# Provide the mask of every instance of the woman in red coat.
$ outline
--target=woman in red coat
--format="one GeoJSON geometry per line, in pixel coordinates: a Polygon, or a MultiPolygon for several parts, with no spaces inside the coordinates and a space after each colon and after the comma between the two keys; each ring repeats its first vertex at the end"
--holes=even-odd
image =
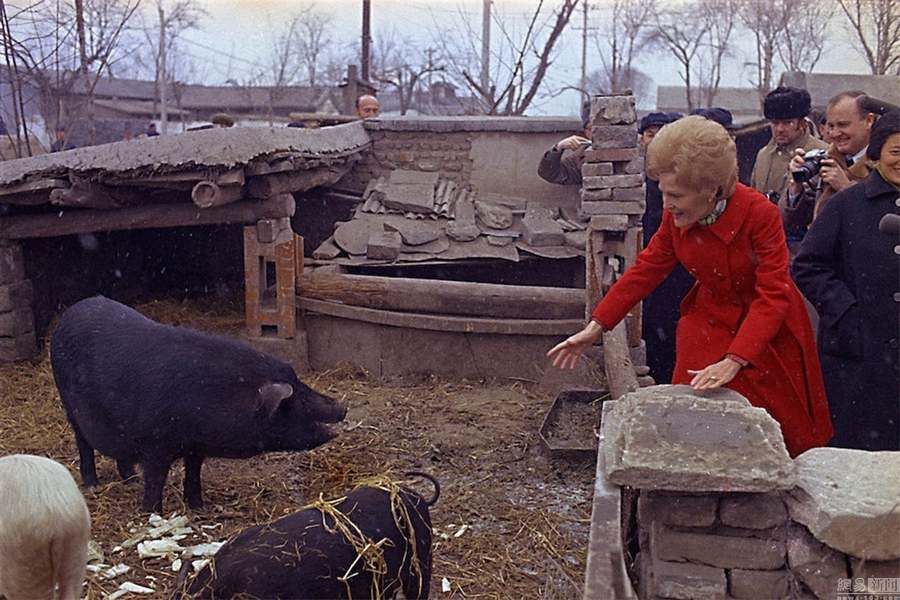
{"type": "Polygon", "coordinates": [[[762,194],[737,182],[736,146],[724,128],[701,117],[688,117],[664,127],[648,148],[648,174],[659,181],[666,209],[661,226],[632,266],[612,287],[593,312],[588,326],[547,352],[556,367],[572,368],[584,350],[598,341],[603,331],[613,328],[633,306],[658,286],[679,262],[697,279],[683,301],[676,333],[676,363],[672,383],[688,383],[699,391],[725,386],[742,394],[755,406],[765,409],[780,424],[788,451],[793,457],[812,447],[825,445],[833,433],[813,334],[802,297],[789,276],[789,260],[779,211],[762,194]]]}

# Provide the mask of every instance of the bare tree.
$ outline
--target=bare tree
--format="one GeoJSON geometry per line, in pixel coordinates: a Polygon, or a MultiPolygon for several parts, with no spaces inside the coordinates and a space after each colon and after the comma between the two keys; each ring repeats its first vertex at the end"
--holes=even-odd
{"type": "MultiPolygon", "coordinates": [[[[128,53],[128,26],[138,6],[139,0],[82,0],[50,2],[46,0],[38,0],[12,14],[7,14],[7,5],[3,1],[3,44],[6,51],[7,64],[12,67],[14,87],[20,91],[25,84],[37,90],[41,105],[40,110],[46,124],[55,126],[76,120],[86,112],[90,121],[93,94],[99,79],[110,71],[115,63],[128,53]],[[73,102],[73,91],[85,98],[86,102],[73,102]]],[[[20,109],[15,125],[17,132],[25,126],[24,105],[20,109]]]]}
{"type": "Polygon", "coordinates": [[[687,110],[691,110],[701,102],[696,89],[695,76],[697,56],[705,41],[706,35],[706,30],[696,22],[688,7],[679,7],[656,13],[655,26],[652,34],[654,40],[671,53],[680,66],[680,76],[685,85],[687,110]]]}
{"type": "Polygon", "coordinates": [[[602,80],[602,90],[607,93],[618,92],[627,89],[635,90],[637,73],[633,66],[635,57],[651,44],[651,34],[645,27],[657,10],[656,0],[613,0],[609,7],[609,12],[603,15],[602,21],[604,25],[598,31],[594,38],[602,65],[603,77],[592,77],[595,83],[602,80]]]}
{"type": "Polygon", "coordinates": [[[900,75],[900,4],[895,0],[837,0],[838,4],[847,18],[855,38],[855,47],[865,58],[873,74],[881,75],[894,73],[900,75]]]}
{"type": "Polygon", "coordinates": [[[619,88],[615,88],[613,83],[610,79],[610,73],[604,68],[598,69],[588,73],[586,79],[586,90],[587,94],[607,94],[614,90],[618,91],[631,90],[639,107],[645,106],[652,101],[655,88],[652,78],[633,66],[628,72],[626,80],[621,82],[619,88]]]}
{"type": "Polygon", "coordinates": [[[180,44],[185,32],[199,28],[201,19],[208,14],[196,0],[154,0],[151,11],[143,16],[142,30],[146,39],[146,47],[150,49],[150,53],[142,58],[144,64],[154,64],[154,79],[158,82],[156,102],[161,102],[161,96],[179,77],[179,73],[185,68],[184,64],[189,58],[188,54],[180,51],[180,44]]]}
{"type": "Polygon", "coordinates": [[[296,38],[298,54],[306,75],[306,83],[314,87],[319,79],[319,73],[328,52],[332,44],[329,34],[331,28],[332,16],[318,11],[314,3],[309,3],[297,17],[296,38]]]}
{"type": "Polygon", "coordinates": [[[700,19],[700,27],[706,30],[707,34],[706,42],[701,48],[699,66],[701,94],[706,106],[712,106],[721,83],[723,64],[726,57],[730,55],[730,41],[736,27],[738,0],[699,0],[697,7],[697,14],[700,19]]]}
{"type": "Polygon", "coordinates": [[[657,13],[652,37],[660,46],[669,51],[680,65],[680,75],[685,85],[686,103],[689,111],[700,105],[711,106],[720,86],[725,58],[730,54],[730,40],[736,28],[737,18],[737,0],[699,0],[695,2],[680,5],[657,13]]]}
{"type": "Polygon", "coordinates": [[[485,87],[480,80],[480,54],[481,34],[474,31],[468,17],[461,13],[456,27],[448,28],[435,17],[435,32],[432,40],[438,50],[440,63],[444,64],[450,78],[469,90],[478,100],[485,114],[510,115],[523,115],[541,89],[548,71],[554,60],[554,51],[580,0],[562,0],[549,16],[544,15],[544,0],[539,0],[534,12],[529,16],[523,32],[512,22],[493,12],[493,24],[500,34],[496,44],[492,39],[491,55],[493,70],[485,87]]]}
{"type": "Polygon", "coordinates": [[[772,88],[772,82],[776,58],[780,51],[780,46],[785,37],[785,33],[792,13],[792,4],[786,0],[743,0],[739,6],[738,15],[743,25],[753,36],[755,44],[755,61],[751,63],[755,68],[755,78],[753,82],[758,92],[761,102],[772,88]]]}
{"type": "Polygon", "coordinates": [[[781,42],[778,47],[779,56],[786,70],[811,72],[823,55],[827,38],[828,28],[834,16],[834,5],[830,2],[822,2],[818,0],[796,0],[789,3],[792,12],[781,42]]]}

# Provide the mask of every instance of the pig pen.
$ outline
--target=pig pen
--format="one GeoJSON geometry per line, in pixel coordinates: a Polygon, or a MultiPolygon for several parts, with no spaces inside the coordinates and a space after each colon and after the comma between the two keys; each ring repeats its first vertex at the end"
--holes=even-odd
{"type": "MultiPolygon", "coordinates": [[[[170,475],[164,501],[167,515],[186,515],[196,535],[182,544],[219,541],[248,526],[278,518],[323,495],[327,498],[341,495],[360,479],[389,471],[399,478],[404,470],[417,469],[431,473],[441,481],[442,495],[432,512],[435,534],[432,597],[461,598],[566,598],[580,596],[588,541],[593,481],[593,462],[573,463],[551,460],[537,438],[541,420],[559,389],[558,373],[549,372],[541,381],[417,378],[381,382],[360,370],[345,366],[305,377],[306,383],[345,402],[350,409],[341,434],[334,441],[309,453],[274,453],[247,460],[207,460],[203,472],[207,508],[189,513],[181,499],[181,464],[170,475]]],[[[87,575],[86,598],[105,598],[127,581],[149,589],[149,593],[126,597],[165,598],[172,592],[175,576],[172,567],[174,556],[140,559],[135,547],[124,543],[148,527],[148,515],[140,513],[140,482],[120,482],[111,459],[98,459],[99,488],[84,493],[92,516],[92,538],[105,566],[128,565],[107,573],[107,566],[87,575]]],[[[77,450],[60,404],[46,351],[35,360],[0,366],[0,452],[46,455],[69,467],[77,481],[77,450]]],[[[135,306],[153,319],[216,333],[243,336],[244,320],[241,298],[227,300],[202,298],[187,302],[168,300],[145,301],[135,306]]]]}

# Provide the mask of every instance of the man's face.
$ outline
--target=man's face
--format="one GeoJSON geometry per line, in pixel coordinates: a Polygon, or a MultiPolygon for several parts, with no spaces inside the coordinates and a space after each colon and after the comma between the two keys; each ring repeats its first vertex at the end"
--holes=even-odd
{"type": "Polygon", "coordinates": [[[848,156],[854,155],[867,146],[871,129],[874,119],[871,113],[861,114],[857,107],[855,99],[844,98],[827,111],[827,126],[831,141],[839,152],[848,156]]]}
{"type": "Polygon", "coordinates": [[[379,116],[380,107],[378,101],[373,98],[365,98],[359,101],[359,105],[357,110],[358,114],[361,118],[373,118],[379,116]]]}
{"type": "Polygon", "coordinates": [[[776,144],[781,147],[786,147],[793,143],[801,137],[805,129],[805,121],[800,117],[795,119],[774,119],[770,120],[770,128],[776,144]]]}
{"type": "Polygon", "coordinates": [[[642,148],[645,149],[653,139],[658,132],[662,128],[658,126],[652,126],[647,128],[640,134],[639,142],[642,148]]]}

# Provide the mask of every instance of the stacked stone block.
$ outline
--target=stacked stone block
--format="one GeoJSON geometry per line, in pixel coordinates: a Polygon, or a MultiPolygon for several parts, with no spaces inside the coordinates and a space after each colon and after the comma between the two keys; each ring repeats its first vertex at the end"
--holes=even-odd
{"type": "Polygon", "coordinates": [[[634,226],[645,209],[645,191],[643,183],[643,160],[639,153],[634,96],[629,95],[593,96],[591,109],[592,149],[586,152],[582,173],[583,181],[581,211],[587,215],[629,215],[634,226]]]}
{"type": "Polygon", "coordinates": [[[607,481],[637,490],[635,529],[623,531],[624,539],[637,539],[637,585],[639,599],[771,599],[826,600],[855,597],[889,598],[900,596],[900,518],[896,482],[900,480],[900,453],[815,448],[792,460],[787,454],[777,424],[769,415],[728,389],[706,397],[694,394],[687,386],[655,386],[604,403],[601,430],[601,450],[607,481]]]}
{"type": "Polygon", "coordinates": [[[22,248],[19,243],[0,239],[0,362],[10,362],[30,358],[36,354],[36,338],[31,304],[33,293],[31,281],[26,277],[22,248]]]}

